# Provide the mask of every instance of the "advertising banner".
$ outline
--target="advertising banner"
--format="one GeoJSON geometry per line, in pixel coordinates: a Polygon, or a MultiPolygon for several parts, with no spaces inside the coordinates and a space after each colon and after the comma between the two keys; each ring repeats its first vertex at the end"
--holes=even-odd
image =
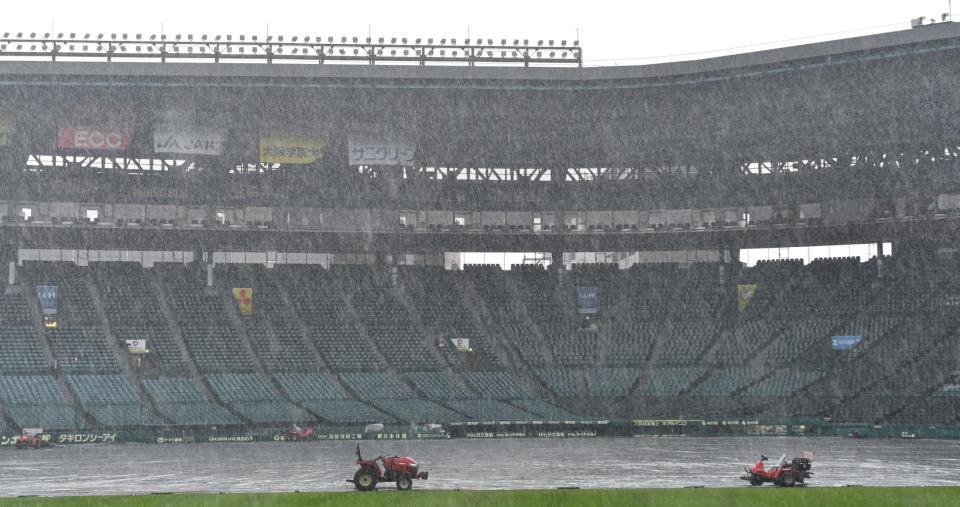
{"type": "Polygon", "coordinates": [[[413,143],[405,141],[390,141],[385,138],[353,136],[349,136],[348,143],[348,156],[350,165],[401,165],[405,166],[413,164],[416,148],[413,143]]]}
{"type": "Polygon", "coordinates": [[[738,308],[741,312],[745,311],[749,304],[749,303],[754,296],[757,289],[757,284],[737,284],[738,296],[738,308]]]}
{"type": "Polygon", "coordinates": [[[458,352],[469,352],[473,349],[470,348],[470,340],[467,338],[454,338],[450,340],[458,352]]]}
{"type": "Polygon", "coordinates": [[[133,136],[133,130],[128,128],[77,126],[60,127],[58,138],[58,147],[69,149],[106,150],[115,151],[128,149],[133,136]]]}
{"type": "Polygon", "coordinates": [[[253,288],[233,288],[233,295],[238,305],[238,307],[242,315],[247,316],[252,316],[253,312],[253,288]]]}
{"type": "Polygon", "coordinates": [[[582,314],[591,314],[598,313],[599,307],[599,301],[596,287],[578,287],[578,311],[582,314]]]}
{"type": "Polygon", "coordinates": [[[36,289],[38,299],[40,303],[41,310],[44,315],[55,315],[57,312],[57,286],[37,286],[36,289]]]}
{"type": "Polygon", "coordinates": [[[14,123],[12,119],[0,116],[0,147],[3,147],[11,145],[11,140],[14,130],[14,123]]]}
{"type": "Polygon", "coordinates": [[[146,340],[140,339],[130,339],[126,340],[125,339],[129,354],[144,354],[148,353],[147,345],[146,340]]]}
{"type": "Polygon", "coordinates": [[[851,348],[862,340],[862,335],[841,335],[841,336],[832,336],[832,348],[835,350],[846,350],[851,348]]]}
{"type": "Polygon", "coordinates": [[[206,128],[194,125],[177,126],[172,124],[161,124],[156,127],[154,133],[154,152],[193,155],[222,155],[226,136],[226,130],[218,128],[206,128]]]}
{"type": "Polygon", "coordinates": [[[287,134],[276,132],[265,131],[261,133],[259,144],[259,154],[260,162],[269,163],[310,164],[322,158],[325,142],[319,134],[314,135],[304,134],[287,134]]]}

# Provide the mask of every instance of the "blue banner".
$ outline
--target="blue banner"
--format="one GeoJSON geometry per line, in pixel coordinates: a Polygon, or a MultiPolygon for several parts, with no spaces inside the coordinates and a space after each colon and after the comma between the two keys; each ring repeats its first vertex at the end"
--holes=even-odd
{"type": "Polygon", "coordinates": [[[851,348],[862,340],[862,335],[845,335],[841,336],[832,336],[832,348],[835,350],[846,350],[851,348]]]}
{"type": "Polygon", "coordinates": [[[579,313],[598,313],[599,307],[599,301],[596,287],[580,287],[578,290],[578,309],[579,313]]]}
{"type": "Polygon", "coordinates": [[[37,286],[36,289],[42,313],[45,315],[55,315],[57,312],[57,286],[37,286]]]}

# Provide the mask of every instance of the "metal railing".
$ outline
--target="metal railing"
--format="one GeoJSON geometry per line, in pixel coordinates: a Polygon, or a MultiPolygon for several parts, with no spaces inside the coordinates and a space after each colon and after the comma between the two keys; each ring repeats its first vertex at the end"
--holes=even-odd
{"type": "Polygon", "coordinates": [[[235,61],[288,62],[314,62],[320,64],[335,62],[414,64],[463,64],[470,66],[485,64],[565,66],[583,66],[583,55],[578,41],[539,40],[535,45],[525,39],[499,40],[476,38],[459,39],[308,36],[266,36],[134,34],[61,34],[14,33],[6,32],[0,39],[0,60],[12,59],[89,60],[158,60],[162,62],[182,60],[235,61]]]}

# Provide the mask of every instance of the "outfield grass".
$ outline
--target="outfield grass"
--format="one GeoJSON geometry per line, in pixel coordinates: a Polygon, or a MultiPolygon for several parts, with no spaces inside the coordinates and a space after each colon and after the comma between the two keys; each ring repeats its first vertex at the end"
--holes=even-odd
{"type": "Polygon", "coordinates": [[[851,506],[960,506],[960,487],[865,487],[843,488],[745,488],[688,489],[635,489],[557,490],[463,491],[422,491],[402,492],[387,490],[374,493],[346,492],[324,493],[205,494],[34,498],[0,498],[0,506],[59,506],[70,507],[117,506],[144,507],[167,506],[255,506],[259,507],[328,506],[451,507],[455,506],[486,507],[516,506],[520,507],[639,506],[663,506],[676,507],[712,505],[774,507],[807,507],[828,505],[851,506]]]}

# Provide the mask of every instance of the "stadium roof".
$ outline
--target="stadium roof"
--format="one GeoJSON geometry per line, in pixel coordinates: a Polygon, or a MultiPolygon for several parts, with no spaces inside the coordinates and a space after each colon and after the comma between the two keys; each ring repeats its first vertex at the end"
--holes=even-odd
{"type": "Polygon", "coordinates": [[[940,23],[906,30],[705,59],[645,65],[574,68],[564,67],[525,67],[441,65],[420,66],[416,65],[282,64],[177,62],[83,61],[40,61],[0,60],[0,76],[6,76],[8,80],[16,76],[76,76],[186,78],[314,78],[390,80],[389,87],[409,87],[424,86],[423,80],[453,81],[456,86],[475,80],[491,80],[589,87],[599,81],[630,81],[705,74],[800,62],[827,64],[846,63],[856,59],[872,59],[960,46],[960,23],[940,23]],[[415,82],[393,82],[398,80],[415,79],[415,82]]]}

